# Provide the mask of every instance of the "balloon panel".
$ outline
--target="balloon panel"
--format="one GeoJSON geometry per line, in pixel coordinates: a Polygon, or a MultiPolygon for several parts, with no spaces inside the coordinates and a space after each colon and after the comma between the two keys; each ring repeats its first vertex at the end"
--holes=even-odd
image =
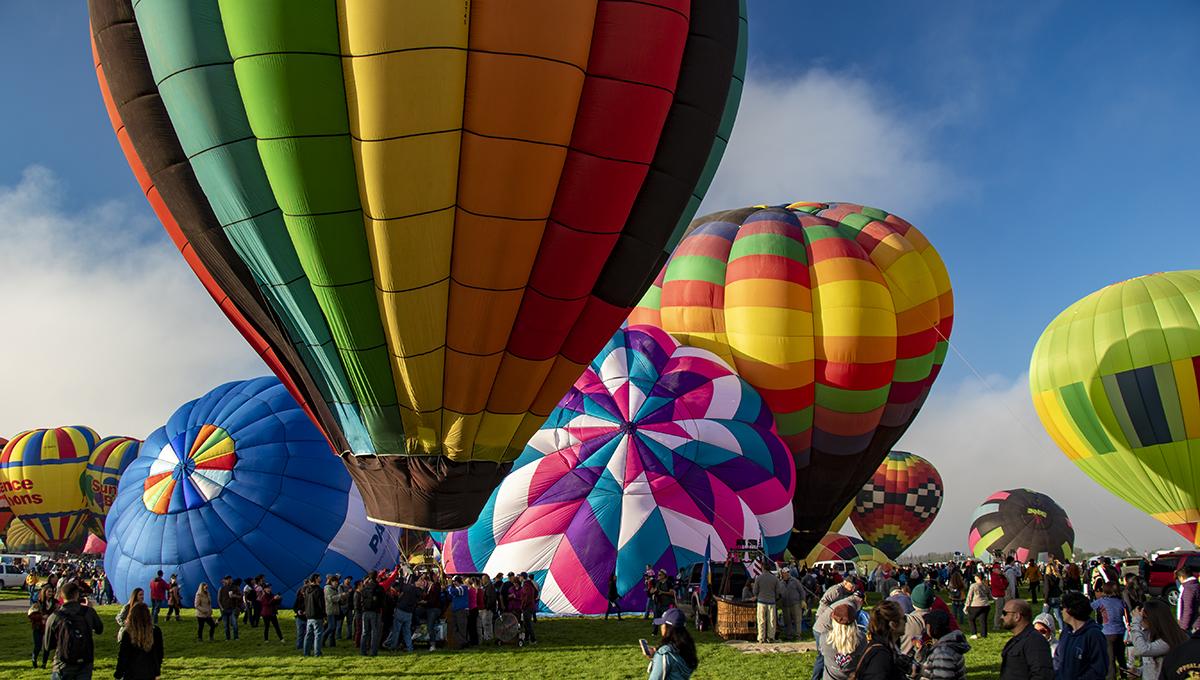
{"type": "Polygon", "coordinates": [[[1047,432],[1067,457],[1101,485],[1195,543],[1200,515],[1200,473],[1191,462],[1200,452],[1200,326],[1200,271],[1175,271],[1140,277],[1099,290],[1067,308],[1047,327],[1035,347],[1030,368],[1030,388],[1035,408],[1047,432]]]}
{"type": "Polygon", "coordinates": [[[342,451],[374,518],[420,528],[466,526],[548,413],[641,295],[706,188],[727,140],[740,94],[746,39],[743,2],[498,2],[448,3],[373,3],[353,4],[142,0],[91,0],[98,73],[130,164],[157,193],[148,194],[180,248],[195,254],[194,268],[250,340],[312,412],[338,451],[342,451]]]}
{"type": "Polygon", "coordinates": [[[601,613],[606,610],[609,578],[615,574],[622,604],[627,609],[645,606],[644,565],[673,573],[708,556],[721,561],[740,538],[761,541],[772,556],[783,553],[791,526],[792,463],[762,399],[711,352],[682,346],[658,328],[634,326],[619,331],[590,365],[519,458],[513,471],[492,496],[477,523],[468,530],[437,536],[448,572],[529,572],[540,582],[542,607],[557,613],[601,613]]]}
{"type": "Polygon", "coordinates": [[[81,484],[87,503],[88,509],[94,519],[93,529],[99,531],[99,537],[103,539],[103,528],[106,517],[115,497],[120,477],[133,459],[137,457],[141,441],[127,437],[116,436],[103,438],[93,449],[81,479],[81,484]]]}

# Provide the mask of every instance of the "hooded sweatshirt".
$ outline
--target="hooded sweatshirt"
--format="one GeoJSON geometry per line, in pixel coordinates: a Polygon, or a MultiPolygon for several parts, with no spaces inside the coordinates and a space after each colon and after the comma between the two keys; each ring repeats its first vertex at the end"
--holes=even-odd
{"type": "Polygon", "coordinates": [[[1056,678],[1067,678],[1071,680],[1105,680],[1109,663],[1108,654],[1108,644],[1099,624],[1089,618],[1078,630],[1064,632],[1055,651],[1056,678]]]}
{"type": "Polygon", "coordinates": [[[1055,636],[1053,639],[1048,640],[1051,656],[1053,657],[1057,644],[1057,623],[1053,616],[1049,613],[1041,613],[1035,617],[1033,623],[1036,624],[1040,623],[1052,631],[1055,636]]]}
{"type": "Polygon", "coordinates": [[[941,638],[934,644],[925,660],[921,665],[920,678],[924,680],[965,680],[966,676],[964,654],[971,649],[964,635],[960,630],[952,631],[941,638]]]}

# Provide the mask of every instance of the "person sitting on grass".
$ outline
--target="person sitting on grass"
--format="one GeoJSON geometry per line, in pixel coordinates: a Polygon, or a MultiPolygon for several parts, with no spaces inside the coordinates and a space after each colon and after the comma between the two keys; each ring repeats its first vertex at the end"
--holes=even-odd
{"type": "Polygon", "coordinates": [[[648,670],[650,680],[688,680],[697,669],[699,661],[695,644],[686,627],[686,618],[682,611],[675,607],[666,611],[662,617],[654,620],[654,624],[659,626],[662,637],[658,645],[648,649],[651,661],[648,670]]]}
{"type": "Polygon", "coordinates": [[[130,610],[125,632],[119,643],[117,661],[114,677],[120,680],[156,680],[160,677],[164,652],[163,637],[160,628],[153,623],[149,608],[143,603],[137,603],[130,610]]]}

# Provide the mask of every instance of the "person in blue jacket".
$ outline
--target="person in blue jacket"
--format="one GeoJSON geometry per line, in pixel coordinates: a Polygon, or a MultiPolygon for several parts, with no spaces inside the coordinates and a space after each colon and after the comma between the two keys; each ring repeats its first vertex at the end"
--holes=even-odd
{"type": "Polygon", "coordinates": [[[649,675],[648,680],[688,680],[697,668],[699,663],[695,644],[686,628],[686,616],[678,608],[670,608],[661,617],[654,620],[654,625],[659,626],[662,634],[662,639],[657,647],[651,647],[647,649],[651,662],[648,669],[649,675]]]}
{"type": "Polygon", "coordinates": [[[1089,600],[1080,593],[1070,592],[1062,597],[1062,614],[1066,626],[1055,651],[1055,680],[1106,680],[1109,663],[1109,644],[1100,626],[1091,617],[1092,609],[1089,600]]]}

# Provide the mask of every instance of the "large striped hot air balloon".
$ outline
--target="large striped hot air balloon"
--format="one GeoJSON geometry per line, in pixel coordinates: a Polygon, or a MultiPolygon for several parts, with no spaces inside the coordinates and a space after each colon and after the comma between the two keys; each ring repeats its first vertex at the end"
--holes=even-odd
{"type": "Polygon", "coordinates": [[[895,560],[933,524],[941,505],[943,496],[943,482],[936,469],[922,457],[904,451],[891,451],[872,477],[857,494],[851,519],[860,536],[895,560]]]}
{"type": "Polygon", "coordinates": [[[353,475],[373,519],[419,528],[451,529],[468,526],[527,441],[645,291],[706,189],[721,156],[740,96],[746,36],[744,1],[498,0],[404,2],[307,0],[139,0],[89,0],[97,72],[121,146],[160,218],[210,293],[321,426],[353,475]]]}
{"type": "Polygon", "coordinates": [[[32,552],[80,552],[84,546],[89,535],[82,522],[76,524],[69,535],[59,540],[52,546],[41,536],[31,529],[29,525],[19,519],[15,519],[10,523],[4,537],[4,549],[9,552],[23,553],[32,552]]]}
{"type": "Polygon", "coordinates": [[[14,514],[52,549],[57,549],[87,518],[87,503],[79,483],[92,449],[100,438],[88,427],[69,426],[59,428],[30,430],[14,436],[0,452],[0,483],[14,514]]]}
{"type": "Polygon", "coordinates": [[[793,452],[798,469],[792,554],[806,554],[826,532],[834,518],[856,494],[915,417],[940,369],[952,324],[952,296],[948,274],[936,251],[916,228],[898,217],[876,209],[846,203],[799,203],[777,207],[754,207],[711,214],[694,221],[658,279],[631,316],[630,322],[660,326],[687,344],[710,349],[727,360],[739,374],[758,389],[775,414],[778,430],[793,452]]]}
{"type": "MultiPolygon", "coordinates": [[[[7,497],[3,490],[0,490],[0,535],[4,534],[14,517],[7,500],[7,497]]],[[[8,440],[0,436],[0,451],[2,451],[8,440]]],[[[3,476],[0,476],[0,487],[3,487],[3,476]]]]}
{"type": "Polygon", "coordinates": [[[141,442],[134,438],[119,436],[103,438],[94,448],[81,478],[81,485],[85,495],[91,518],[88,528],[100,538],[104,538],[103,528],[109,509],[114,501],[121,475],[128,466],[138,455],[141,442]]]}
{"type": "Polygon", "coordinates": [[[968,536],[968,549],[977,558],[1014,556],[1017,561],[1024,562],[1031,560],[1043,562],[1050,558],[1069,561],[1073,555],[1074,529],[1065,511],[1050,496],[1028,489],[1011,489],[997,492],[988,497],[974,513],[968,536]]]}
{"type": "Polygon", "coordinates": [[[1030,387],[1034,405],[1045,429],[1070,460],[1106,489],[1175,530],[1187,540],[1200,545],[1200,466],[1195,463],[1200,447],[1200,271],[1177,271],[1144,276],[1103,288],[1068,307],[1051,322],[1035,345],[1030,367],[1030,387]]]}
{"type": "Polygon", "coordinates": [[[804,560],[805,564],[812,565],[818,562],[831,561],[852,561],[859,565],[859,572],[864,575],[868,574],[877,566],[893,564],[892,560],[883,552],[861,539],[834,532],[827,532],[810,551],[804,560]]]}

